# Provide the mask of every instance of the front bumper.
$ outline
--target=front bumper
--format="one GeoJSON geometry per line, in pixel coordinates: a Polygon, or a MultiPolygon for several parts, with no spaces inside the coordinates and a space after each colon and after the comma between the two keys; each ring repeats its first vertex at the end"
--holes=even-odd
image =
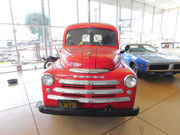
{"type": "Polygon", "coordinates": [[[39,104],[38,107],[40,112],[42,113],[58,115],[68,115],[85,116],[136,116],[139,112],[139,107],[138,107],[131,109],[132,108],[124,109],[114,109],[110,110],[98,109],[73,109],[75,110],[71,109],[72,110],[66,109],[61,109],[63,108],[49,106],[47,107],[41,104],[39,104]]]}

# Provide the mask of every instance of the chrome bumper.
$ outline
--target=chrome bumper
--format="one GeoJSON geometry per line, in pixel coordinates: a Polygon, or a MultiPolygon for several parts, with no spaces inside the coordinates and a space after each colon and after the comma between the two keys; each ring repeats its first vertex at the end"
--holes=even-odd
{"type": "Polygon", "coordinates": [[[117,94],[124,93],[124,90],[120,89],[110,89],[106,90],[108,89],[105,90],[101,89],[103,90],[99,90],[93,89],[94,90],[80,89],[71,89],[61,88],[55,87],[53,90],[53,91],[61,93],[74,94],[97,94],[95,95],[102,94],[117,94]]]}
{"type": "Polygon", "coordinates": [[[107,69],[89,69],[77,68],[73,68],[68,70],[71,72],[80,73],[87,73],[91,74],[102,73],[106,73],[110,71],[107,69]]]}
{"type": "Polygon", "coordinates": [[[83,98],[69,97],[61,96],[53,95],[49,94],[48,96],[47,94],[47,99],[56,100],[75,100],[81,103],[107,103],[120,102],[124,102],[131,101],[130,97],[126,96],[128,97],[124,97],[110,98],[83,98]]]}

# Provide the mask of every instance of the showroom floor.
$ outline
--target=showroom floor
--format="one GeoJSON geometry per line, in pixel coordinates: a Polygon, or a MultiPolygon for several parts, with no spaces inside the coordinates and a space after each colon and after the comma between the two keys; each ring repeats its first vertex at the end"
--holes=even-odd
{"type": "Polygon", "coordinates": [[[29,71],[25,71],[21,73],[12,73],[0,74],[0,135],[98,135],[102,134],[109,135],[162,135],[166,134],[173,135],[180,135],[180,74],[176,75],[172,78],[152,77],[141,79],[139,79],[136,99],[135,106],[140,106],[140,112],[138,116],[134,117],[88,117],[66,116],[59,116],[43,114],[39,112],[36,105],[38,101],[42,100],[41,88],[41,84],[40,79],[43,70],[33,70],[29,71]],[[18,78],[19,82],[17,85],[8,86],[7,79],[11,78],[18,78]]]}

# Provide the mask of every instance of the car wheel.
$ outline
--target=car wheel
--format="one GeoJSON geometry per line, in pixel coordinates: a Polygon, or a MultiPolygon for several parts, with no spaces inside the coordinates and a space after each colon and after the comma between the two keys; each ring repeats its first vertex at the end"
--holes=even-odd
{"type": "Polygon", "coordinates": [[[131,63],[130,66],[133,71],[137,74],[138,72],[137,64],[135,63],[131,63]]]}

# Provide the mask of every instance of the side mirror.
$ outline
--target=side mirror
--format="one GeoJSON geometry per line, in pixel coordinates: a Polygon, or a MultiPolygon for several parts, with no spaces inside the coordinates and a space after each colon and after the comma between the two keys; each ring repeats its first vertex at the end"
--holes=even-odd
{"type": "Polygon", "coordinates": [[[125,46],[125,50],[119,52],[122,54],[130,49],[130,47],[131,46],[127,45],[125,46]]]}

